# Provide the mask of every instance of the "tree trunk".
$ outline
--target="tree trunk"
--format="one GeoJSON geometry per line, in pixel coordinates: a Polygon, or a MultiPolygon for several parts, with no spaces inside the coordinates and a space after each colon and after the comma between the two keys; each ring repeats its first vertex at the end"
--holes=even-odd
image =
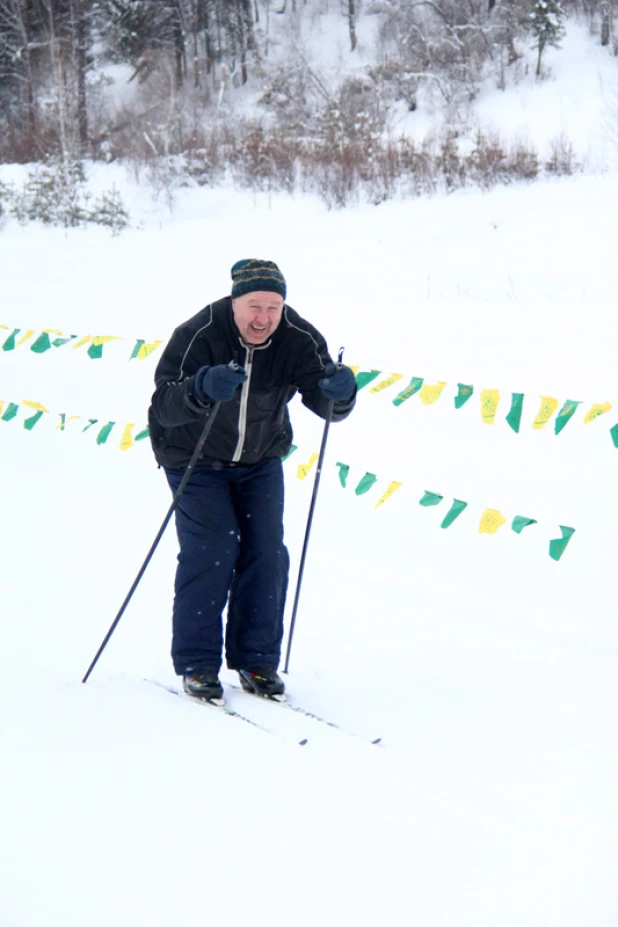
{"type": "Polygon", "coordinates": [[[601,46],[608,46],[610,42],[611,29],[610,6],[608,2],[603,2],[601,10],[602,15],[601,32],[601,46]]]}
{"type": "Polygon", "coordinates": [[[538,51],[538,55],[536,73],[536,77],[540,76],[541,72],[541,63],[542,55],[544,47],[544,43],[539,42],[538,51]]]}
{"type": "Polygon", "coordinates": [[[356,9],[355,0],[348,0],[348,20],[351,51],[355,50],[357,42],[356,31],[356,9]]]}
{"type": "Polygon", "coordinates": [[[88,129],[87,94],[86,88],[87,68],[88,33],[86,17],[86,5],[85,0],[76,0],[76,50],[77,83],[78,95],[78,128],[80,151],[82,155],[86,154],[89,146],[88,129]]]}

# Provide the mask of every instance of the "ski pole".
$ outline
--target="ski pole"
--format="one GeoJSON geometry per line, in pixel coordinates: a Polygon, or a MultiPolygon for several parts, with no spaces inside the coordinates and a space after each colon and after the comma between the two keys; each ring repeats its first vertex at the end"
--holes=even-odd
{"type": "Polygon", "coordinates": [[[175,493],[169,509],[153,543],[124,601],[86,673],[81,683],[86,683],[91,673],[108,643],[128,605],[160,541],[189,479],[210,431],[218,410],[220,403],[216,402],[213,407],[182,479],[175,493]]]}
{"type": "MultiPolygon", "coordinates": [[[[292,643],[306,557],[313,518],[326,446],[329,429],[332,418],[334,406],[334,400],[329,400],[315,477],[312,496],[301,556],[288,638],[285,666],[283,672],[288,674],[289,663],[292,643]]],[[[336,370],[342,366],[343,347],[339,352],[336,370]]]]}

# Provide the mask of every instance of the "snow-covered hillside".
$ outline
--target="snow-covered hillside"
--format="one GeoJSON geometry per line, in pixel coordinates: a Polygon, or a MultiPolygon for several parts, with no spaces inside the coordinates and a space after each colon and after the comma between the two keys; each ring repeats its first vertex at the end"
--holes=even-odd
{"type": "MultiPolygon", "coordinates": [[[[173,215],[162,211],[116,167],[98,168],[93,183],[117,183],[141,227],[112,239],[103,230],[67,231],[7,223],[0,234],[0,273],[4,295],[0,326],[0,448],[2,457],[0,711],[0,926],[12,927],[167,927],[178,920],[309,924],[416,924],[426,927],[605,927],[617,923],[618,750],[613,736],[618,640],[614,599],[616,479],[615,276],[617,176],[610,173],[328,213],[314,199],[242,195],[229,189],[180,191],[173,215]],[[229,267],[249,254],[276,259],[288,279],[289,303],[323,330],[333,351],[344,344],[346,362],[381,374],[360,392],[354,416],[331,429],[287,683],[292,703],[340,726],[338,730],[284,707],[255,702],[232,688],[236,676],[224,671],[228,701],[269,731],[177,697],[144,680],[176,685],[168,654],[176,539],[170,528],[102,660],[85,687],[80,681],[140,566],[169,505],[169,492],[144,440],[120,451],[121,426],[143,427],[159,347],[144,359],[128,360],[138,339],[153,344],[207,302],[229,292],[229,267]],[[39,353],[29,349],[44,329],[77,336],[114,335],[97,360],[70,343],[39,353]],[[415,395],[396,407],[392,401],[414,377],[445,388],[432,405],[415,395]],[[560,561],[549,558],[549,542],[561,537],[560,525],[576,529],[560,561]],[[507,521],[494,535],[478,532],[485,509],[498,510],[507,521]],[[554,434],[555,417],[567,399],[581,402],[563,432],[554,434]],[[493,425],[482,419],[482,390],[501,394],[493,425]],[[525,395],[519,433],[506,423],[513,393],[525,395]],[[558,400],[556,412],[543,428],[535,429],[543,396],[558,400]],[[469,504],[448,529],[439,527],[455,498],[469,504]],[[459,383],[475,387],[473,397],[456,409],[459,383]],[[36,411],[25,400],[50,410],[30,429],[23,425],[36,411]],[[610,402],[613,407],[584,425],[590,407],[610,402]],[[108,440],[97,445],[100,423],[117,422],[108,440]],[[516,515],[536,520],[518,534],[510,528],[516,515]],[[367,493],[354,492],[367,472],[378,478],[367,493]],[[377,393],[370,389],[395,372],[402,378],[377,393]],[[427,491],[444,497],[437,506],[418,505],[427,491]],[[394,481],[402,484],[378,509],[375,505],[394,481]],[[346,489],[337,464],[350,467],[346,489]]],[[[323,425],[294,402],[295,452],[286,463],[286,537],[296,575],[314,474],[301,481],[296,472],[318,448],[323,425]]],[[[523,91],[508,102],[515,130],[526,104],[523,91]]],[[[582,111],[601,110],[600,95],[592,92],[582,111]]],[[[577,145],[593,138],[581,122],[577,145]]]]}

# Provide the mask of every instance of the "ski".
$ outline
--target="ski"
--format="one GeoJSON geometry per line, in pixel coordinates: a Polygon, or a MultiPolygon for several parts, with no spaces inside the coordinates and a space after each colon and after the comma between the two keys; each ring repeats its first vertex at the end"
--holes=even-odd
{"type": "Polygon", "coordinates": [[[346,736],[359,739],[371,745],[382,746],[382,738],[378,737],[374,739],[370,739],[349,730],[336,723],[318,715],[295,702],[291,700],[288,694],[281,696],[265,696],[248,691],[241,686],[226,682],[224,686],[259,700],[276,704],[300,714],[305,717],[324,725],[346,736]]]}
{"type": "Polygon", "coordinates": [[[145,679],[145,681],[158,687],[166,691],[171,694],[188,701],[206,706],[219,711],[244,722],[268,734],[275,734],[276,732],[247,717],[225,704],[224,700],[216,699],[210,701],[198,698],[187,694],[183,690],[156,680],[150,679],[145,679]]]}

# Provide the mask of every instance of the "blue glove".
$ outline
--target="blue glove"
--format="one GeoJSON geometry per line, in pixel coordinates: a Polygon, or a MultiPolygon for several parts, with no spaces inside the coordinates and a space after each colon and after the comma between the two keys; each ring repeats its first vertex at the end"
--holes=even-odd
{"type": "Polygon", "coordinates": [[[351,398],[354,393],[356,384],[354,373],[349,367],[343,366],[336,368],[332,363],[327,365],[324,371],[326,377],[318,381],[319,388],[328,400],[341,401],[351,398]]]}
{"type": "Polygon", "coordinates": [[[201,402],[227,402],[232,400],[237,387],[247,379],[246,371],[238,365],[218,365],[214,366],[203,366],[196,372],[194,380],[194,396],[201,402]]]}

